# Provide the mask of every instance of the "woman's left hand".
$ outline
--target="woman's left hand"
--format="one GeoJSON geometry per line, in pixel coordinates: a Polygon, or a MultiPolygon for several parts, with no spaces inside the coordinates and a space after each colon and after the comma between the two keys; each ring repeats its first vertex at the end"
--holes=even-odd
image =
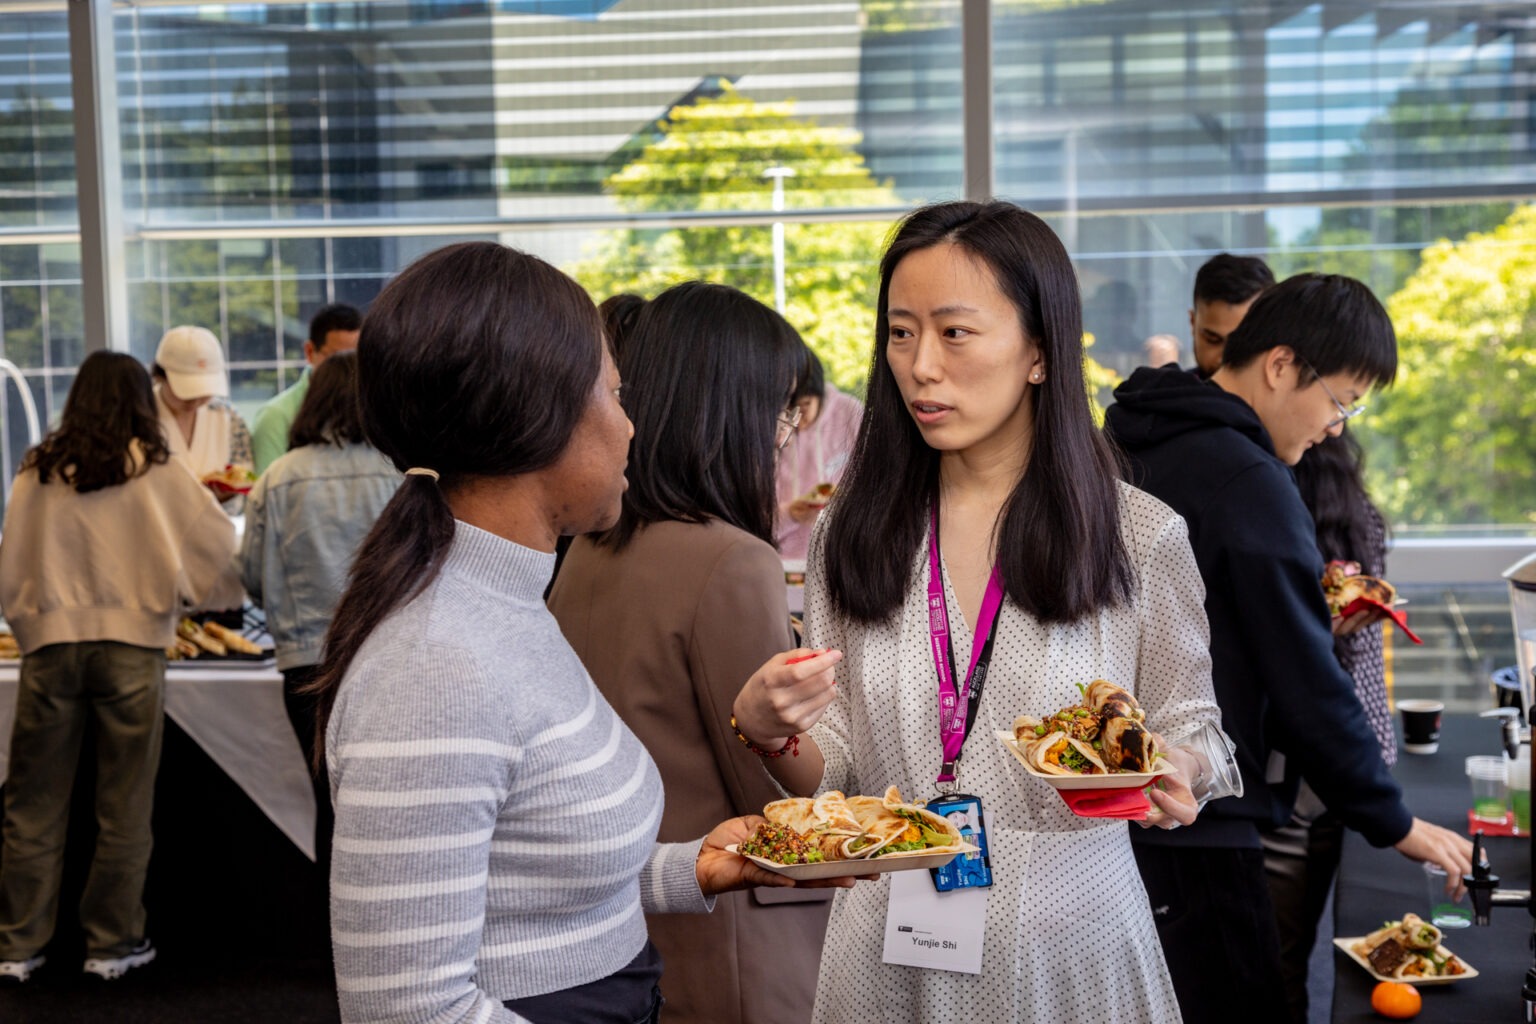
{"type": "Polygon", "coordinates": [[[1194,823],[1198,815],[1199,807],[1188,781],[1198,776],[1199,765],[1193,754],[1181,749],[1164,750],[1164,757],[1179,770],[1175,773],[1164,776],[1148,790],[1153,806],[1146,819],[1136,822],[1144,828],[1155,827],[1170,829],[1194,823]]]}
{"type": "Polygon", "coordinates": [[[1347,617],[1334,616],[1331,621],[1331,628],[1334,636],[1348,636],[1375,625],[1388,617],[1387,612],[1379,607],[1369,606],[1347,617]]]}
{"type": "MultiPolygon", "coordinates": [[[[765,819],[760,816],[750,815],[727,820],[714,828],[705,838],[696,863],[696,876],[701,890],[706,896],[760,886],[767,887],[789,887],[798,885],[793,879],[764,869],[744,857],[726,850],[726,846],[745,842],[765,819]]],[[[852,887],[855,881],[852,876],[799,882],[801,888],[852,887]]]]}

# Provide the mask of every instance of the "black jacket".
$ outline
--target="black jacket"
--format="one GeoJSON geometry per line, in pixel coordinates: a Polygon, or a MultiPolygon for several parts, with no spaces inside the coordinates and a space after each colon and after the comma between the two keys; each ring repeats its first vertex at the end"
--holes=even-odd
{"type": "Polygon", "coordinates": [[[1303,776],[1333,812],[1375,846],[1393,845],[1407,835],[1412,819],[1384,763],[1351,679],[1336,660],[1328,610],[1319,581],[1323,566],[1312,521],[1288,467],[1276,457],[1271,440],[1253,409],[1242,399],[1177,367],[1139,369],[1115,391],[1116,403],[1107,411],[1106,432],[1131,459],[1131,481],[1168,504],[1184,518],[1206,589],[1205,605],[1211,629],[1214,689],[1226,732],[1236,742],[1246,795],[1209,804],[1193,827],[1170,831],[1132,830],[1136,841],[1201,846],[1256,846],[1256,831],[1285,823],[1303,776]],[[1267,785],[1265,772],[1273,750],[1285,754],[1285,780],[1267,785]]]}

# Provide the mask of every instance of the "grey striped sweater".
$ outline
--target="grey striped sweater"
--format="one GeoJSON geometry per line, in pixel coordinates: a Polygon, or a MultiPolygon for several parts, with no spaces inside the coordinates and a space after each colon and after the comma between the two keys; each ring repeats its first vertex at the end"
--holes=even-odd
{"type": "Polygon", "coordinates": [[[656,844],[663,799],[660,777],[646,750],[601,697],[541,601],[555,559],[460,522],[441,573],[431,585],[377,627],[346,673],[325,738],[336,819],[332,872],[331,917],[339,1000],[345,1022],[508,1022],[520,1020],[501,1001],[554,991],[602,978],[630,962],[646,940],[643,912],[704,912],[712,906],[698,888],[693,868],[700,844],[656,844]]]}

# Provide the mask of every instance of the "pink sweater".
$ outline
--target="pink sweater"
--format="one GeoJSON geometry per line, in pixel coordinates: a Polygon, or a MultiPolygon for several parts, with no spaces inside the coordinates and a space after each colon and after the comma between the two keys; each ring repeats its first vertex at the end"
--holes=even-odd
{"type": "Polygon", "coordinates": [[[814,520],[797,524],[789,515],[789,505],[795,499],[806,495],[820,483],[836,483],[840,481],[853,448],[863,413],[863,403],[827,384],[819,415],[811,426],[800,429],[779,454],[777,468],[777,492],[778,508],[775,537],[782,559],[805,559],[814,520]]]}

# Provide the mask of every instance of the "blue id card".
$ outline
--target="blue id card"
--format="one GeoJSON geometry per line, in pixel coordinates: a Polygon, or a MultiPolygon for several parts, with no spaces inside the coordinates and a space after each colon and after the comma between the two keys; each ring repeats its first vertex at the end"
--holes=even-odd
{"type": "Polygon", "coordinates": [[[992,883],[984,819],[980,798],[966,794],[947,794],[926,802],[926,809],[952,822],[959,830],[962,841],[978,848],[976,852],[959,855],[943,867],[930,869],[936,890],[943,892],[957,889],[990,887],[992,883]]]}

